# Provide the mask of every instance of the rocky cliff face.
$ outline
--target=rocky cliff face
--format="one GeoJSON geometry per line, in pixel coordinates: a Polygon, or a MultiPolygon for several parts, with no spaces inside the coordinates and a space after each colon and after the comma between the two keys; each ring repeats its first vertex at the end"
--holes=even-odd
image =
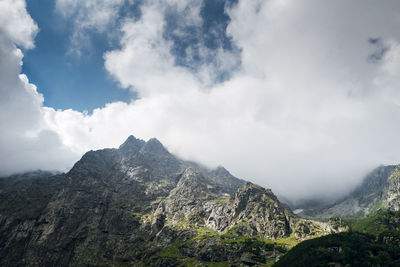
{"type": "Polygon", "coordinates": [[[33,173],[0,179],[0,266],[171,266],[196,263],[200,266],[212,262],[224,262],[228,264],[255,265],[273,261],[290,247],[301,240],[343,230],[336,222],[318,223],[298,218],[282,205],[271,191],[236,178],[222,167],[210,170],[192,162],[183,161],[168,152],[158,140],[152,139],[146,142],[131,136],[119,148],[87,152],[68,173],[55,175],[43,172],[33,173]]]}

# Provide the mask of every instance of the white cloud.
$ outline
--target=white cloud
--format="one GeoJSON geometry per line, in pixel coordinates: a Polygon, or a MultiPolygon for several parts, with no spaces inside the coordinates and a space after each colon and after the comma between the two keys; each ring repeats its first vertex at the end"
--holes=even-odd
{"type": "MultiPolygon", "coordinates": [[[[198,6],[189,1],[148,1],[142,8],[141,19],[126,19],[121,26],[121,47],[104,55],[106,69],[125,87],[138,91],[140,99],[128,103],[114,102],[96,110],[90,115],[71,110],[58,111],[48,108],[39,108],[44,128],[53,133],[57,133],[63,144],[75,153],[81,154],[90,149],[118,146],[130,133],[142,138],[157,137],[174,152],[185,158],[194,159],[211,166],[222,164],[238,176],[256,182],[290,198],[298,198],[312,195],[329,196],[351,190],[370,169],[382,163],[387,164],[400,162],[398,135],[400,128],[399,90],[400,40],[398,9],[400,5],[399,1],[385,1],[379,4],[371,0],[321,2],[317,0],[298,1],[292,0],[272,0],[268,1],[240,1],[228,13],[231,18],[227,33],[241,50],[241,54],[231,54],[227,51],[205,51],[204,55],[213,54],[217,63],[228,67],[220,68],[205,64],[196,72],[176,65],[176,57],[171,52],[172,40],[165,40],[165,13],[171,5],[176,5],[176,11],[194,15],[181,23],[202,24],[198,6]],[[211,75],[236,64],[239,59],[242,65],[227,82],[210,85],[211,75]],[[367,58],[377,49],[368,42],[368,38],[380,38],[388,49],[379,60],[372,62],[367,58]]],[[[78,2],[69,1],[72,7],[78,10],[78,2]]],[[[18,58],[15,51],[12,59],[18,58]]]]}
{"type": "Polygon", "coordinates": [[[398,40],[397,41],[389,40],[387,44],[388,51],[384,55],[376,76],[374,78],[373,83],[376,89],[376,90],[372,92],[373,96],[381,101],[389,102],[393,103],[398,107],[400,107],[400,92],[399,88],[400,80],[400,44],[398,40]]]}
{"type": "Polygon", "coordinates": [[[46,129],[42,115],[43,97],[36,91],[36,87],[30,83],[25,75],[20,74],[22,63],[23,53],[16,45],[31,49],[34,45],[33,39],[38,29],[36,25],[26,11],[24,1],[16,1],[0,1],[0,117],[0,127],[1,131],[0,140],[0,175],[4,175],[19,171],[23,171],[41,168],[46,169],[65,169],[70,166],[77,155],[71,155],[68,148],[63,146],[57,134],[46,129]]]}
{"type": "Polygon", "coordinates": [[[185,69],[174,65],[174,58],[171,54],[171,43],[163,38],[163,32],[165,24],[163,14],[158,5],[157,3],[155,6],[147,5],[142,8],[142,15],[140,21],[127,21],[122,27],[123,36],[121,40],[122,49],[109,52],[105,55],[105,65],[107,70],[116,77],[123,87],[132,87],[141,93],[141,96],[146,96],[150,94],[161,93],[180,92],[185,91],[188,87],[192,88],[197,85],[194,76],[185,69]],[[179,79],[175,79],[178,75],[179,79]]]}
{"type": "Polygon", "coordinates": [[[9,0],[2,0],[0,3],[0,25],[1,29],[0,33],[3,40],[1,41],[3,42],[7,40],[19,46],[26,48],[32,48],[34,45],[33,39],[37,32],[38,28],[26,11],[26,4],[24,0],[17,0],[13,1],[9,0]]]}
{"type": "Polygon", "coordinates": [[[73,0],[56,0],[56,10],[67,19],[72,19],[73,23],[73,31],[71,39],[70,53],[75,53],[79,56],[84,48],[89,51],[93,48],[89,37],[88,37],[90,30],[102,34],[106,33],[112,35],[113,31],[107,31],[113,26],[115,26],[120,10],[126,1],[124,0],[87,0],[83,1],[73,0]]]}

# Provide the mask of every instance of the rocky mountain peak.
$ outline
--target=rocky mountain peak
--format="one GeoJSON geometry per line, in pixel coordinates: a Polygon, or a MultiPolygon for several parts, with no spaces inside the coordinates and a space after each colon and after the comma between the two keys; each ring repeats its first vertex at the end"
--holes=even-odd
{"type": "Polygon", "coordinates": [[[223,176],[228,176],[228,175],[230,176],[231,174],[227,169],[222,166],[218,166],[214,171],[215,174],[223,176]]]}
{"type": "Polygon", "coordinates": [[[98,178],[106,176],[106,174],[113,170],[115,162],[118,157],[117,150],[115,149],[104,149],[96,151],[90,151],[84,154],[82,157],[73,167],[67,174],[71,177],[94,177],[98,178]]]}
{"type": "Polygon", "coordinates": [[[119,149],[121,152],[130,153],[137,153],[143,146],[146,142],[143,140],[137,138],[132,135],[130,135],[122,145],[120,145],[119,149]]]}
{"type": "Polygon", "coordinates": [[[261,199],[269,198],[273,201],[278,201],[277,197],[274,195],[270,189],[266,189],[258,185],[254,184],[250,182],[246,182],[236,193],[234,197],[241,201],[258,201],[261,199]]]}
{"type": "Polygon", "coordinates": [[[154,154],[161,154],[159,155],[165,154],[169,154],[168,150],[165,148],[159,140],[155,138],[151,138],[144,144],[140,151],[143,154],[147,153],[154,154]]]}
{"type": "Polygon", "coordinates": [[[260,214],[255,213],[253,217],[263,217],[266,211],[268,213],[275,211],[276,214],[283,215],[291,213],[284,206],[280,204],[278,200],[271,190],[266,189],[262,187],[249,182],[247,182],[235,193],[234,198],[233,204],[236,215],[240,218],[247,217],[250,213],[254,213],[255,210],[262,211],[260,214]]]}

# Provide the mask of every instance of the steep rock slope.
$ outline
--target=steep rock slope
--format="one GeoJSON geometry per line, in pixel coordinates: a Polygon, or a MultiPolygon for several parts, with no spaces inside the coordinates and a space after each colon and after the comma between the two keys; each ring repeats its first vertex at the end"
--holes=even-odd
{"type": "Polygon", "coordinates": [[[222,167],[210,170],[192,162],[183,161],[168,152],[156,138],[146,142],[131,136],[117,149],[108,149],[87,152],[68,173],[56,175],[40,173],[0,179],[0,266],[109,266],[116,265],[139,266],[172,266],[194,262],[200,265],[210,262],[221,262],[252,265],[265,263],[278,257],[290,246],[301,240],[343,230],[334,222],[322,224],[298,218],[282,205],[271,191],[236,178],[222,167]]]}

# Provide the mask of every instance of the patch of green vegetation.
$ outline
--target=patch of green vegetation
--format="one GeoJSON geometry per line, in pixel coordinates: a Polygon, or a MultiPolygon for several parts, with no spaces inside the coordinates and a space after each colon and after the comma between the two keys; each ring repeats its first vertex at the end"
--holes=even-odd
{"type": "Polygon", "coordinates": [[[322,217],[317,217],[311,216],[313,215],[307,216],[308,215],[304,216],[302,214],[301,218],[302,218],[315,221],[322,222],[327,222],[331,219],[330,218],[322,217]]]}
{"type": "Polygon", "coordinates": [[[376,213],[369,216],[365,218],[357,220],[351,220],[347,221],[351,231],[363,233],[372,235],[377,236],[381,235],[382,233],[386,233],[392,231],[398,231],[399,224],[400,220],[400,211],[395,211],[381,210],[376,213]]]}
{"type": "Polygon", "coordinates": [[[214,203],[219,204],[225,204],[229,202],[230,198],[228,197],[226,198],[219,198],[210,200],[214,203]]]}
{"type": "Polygon", "coordinates": [[[150,213],[142,214],[144,213],[132,213],[132,216],[141,217],[139,218],[143,221],[141,222],[149,222],[154,221],[152,220],[156,218],[156,216],[154,214],[150,213]]]}
{"type": "Polygon", "coordinates": [[[201,228],[197,228],[196,230],[198,234],[198,235],[209,236],[214,236],[219,234],[215,231],[211,229],[204,227],[199,227],[201,228]]]}
{"type": "MultiPolygon", "coordinates": [[[[367,214],[366,214],[364,210],[359,210],[358,212],[349,214],[346,214],[339,217],[333,217],[335,218],[339,218],[347,220],[354,220],[358,219],[365,218],[367,214]]],[[[332,219],[332,217],[328,219],[328,221],[332,219]]],[[[317,220],[313,218],[311,218],[309,219],[315,220],[317,220]]]]}
{"type": "Polygon", "coordinates": [[[278,249],[281,253],[286,252],[286,248],[285,247],[289,243],[282,239],[278,240],[263,239],[255,236],[249,236],[237,235],[227,232],[220,235],[220,237],[222,242],[228,244],[237,244],[242,245],[246,247],[246,251],[250,252],[254,251],[257,247],[262,247],[268,249],[266,250],[271,250],[274,248],[278,249]]]}
{"type": "MultiPolygon", "coordinates": [[[[300,242],[301,241],[296,238],[296,234],[299,230],[299,226],[302,224],[306,224],[308,223],[307,221],[303,219],[299,219],[294,228],[294,230],[288,237],[284,238],[280,238],[275,240],[276,243],[284,246],[290,249],[300,243],[300,242]]],[[[310,236],[319,237],[323,235],[324,233],[323,229],[318,225],[313,225],[314,228],[309,230],[314,230],[308,234],[310,236]]]]}
{"type": "Polygon", "coordinates": [[[364,210],[361,210],[356,213],[352,215],[352,217],[357,218],[364,218],[365,216],[366,215],[364,210]]]}
{"type": "Polygon", "coordinates": [[[245,219],[240,222],[232,227],[222,234],[223,237],[231,237],[231,238],[243,236],[245,235],[242,233],[243,229],[243,227],[246,229],[248,223],[247,219],[245,219]]]}
{"type": "Polygon", "coordinates": [[[387,202],[381,199],[382,200],[377,201],[371,209],[371,213],[376,213],[381,210],[386,206],[387,202]]]}
{"type": "Polygon", "coordinates": [[[277,202],[275,201],[271,198],[266,195],[262,195],[262,201],[270,205],[277,205],[277,202]]]}
{"type": "MultiPolygon", "coordinates": [[[[190,228],[194,227],[189,223],[189,221],[185,216],[183,219],[177,222],[170,224],[172,226],[176,228],[183,229],[190,228]]],[[[168,223],[167,225],[169,225],[168,223]]]]}
{"type": "Polygon", "coordinates": [[[200,240],[213,238],[219,236],[219,234],[215,231],[205,227],[201,227],[196,229],[197,235],[190,240],[200,240]]]}
{"type": "Polygon", "coordinates": [[[206,195],[206,196],[199,197],[198,199],[205,200],[214,200],[212,198],[214,197],[210,195],[206,195]]]}
{"type": "Polygon", "coordinates": [[[390,179],[388,180],[395,182],[393,181],[399,180],[400,176],[400,166],[397,166],[393,172],[389,177],[388,179],[390,179]]]}
{"type": "MultiPolygon", "coordinates": [[[[295,231],[291,233],[288,237],[284,238],[280,238],[275,240],[267,239],[262,239],[256,236],[245,236],[241,234],[240,235],[240,231],[238,231],[239,225],[236,225],[224,233],[220,235],[220,236],[224,243],[244,243],[248,241],[248,239],[257,240],[259,240],[266,244],[271,244],[275,245],[281,249],[285,249],[284,250],[292,248],[300,242],[295,236],[295,231]]],[[[299,224],[296,224],[295,229],[297,229],[298,225],[299,224]]]]}
{"type": "Polygon", "coordinates": [[[333,230],[338,231],[349,231],[350,229],[348,222],[349,219],[353,220],[356,218],[348,218],[347,220],[343,218],[339,217],[333,217],[329,218],[328,222],[331,226],[333,230]]]}
{"type": "Polygon", "coordinates": [[[195,258],[190,258],[186,260],[182,263],[177,266],[179,267],[191,267],[198,266],[202,263],[200,261],[195,258]]]}
{"type": "Polygon", "coordinates": [[[220,236],[223,243],[229,244],[236,243],[244,243],[246,241],[246,237],[242,236],[238,236],[230,234],[224,234],[220,236]]]}
{"type": "Polygon", "coordinates": [[[262,265],[259,266],[263,267],[269,267],[273,266],[276,262],[276,259],[271,259],[267,260],[266,264],[262,265]]]}
{"type": "Polygon", "coordinates": [[[295,236],[294,232],[292,233],[291,233],[289,237],[286,238],[282,238],[274,240],[275,243],[281,245],[282,245],[287,248],[290,249],[297,245],[300,241],[295,238],[295,236]]]}
{"type": "Polygon", "coordinates": [[[178,254],[179,249],[184,245],[185,245],[185,242],[176,242],[161,251],[155,256],[159,257],[170,258],[183,259],[184,257],[178,254]]]}
{"type": "Polygon", "coordinates": [[[233,239],[238,238],[238,236],[234,234],[233,233],[228,231],[229,232],[226,232],[222,234],[221,233],[221,238],[224,239],[233,239]]]}
{"type": "Polygon", "coordinates": [[[224,233],[221,235],[224,236],[228,235],[237,236],[236,230],[237,232],[238,228],[238,225],[235,225],[229,229],[224,233]]]}
{"type": "Polygon", "coordinates": [[[236,236],[228,235],[221,236],[222,243],[227,244],[233,245],[242,253],[247,253],[251,255],[251,259],[266,266],[268,258],[263,253],[263,251],[272,251],[276,250],[281,253],[285,253],[287,250],[283,247],[270,240],[263,239],[255,237],[236,236]]]}
{"type": "Polygon", "coordinates": [[[258,266],[271,266],[275,261],[276,256],[287,252],[286,248],[272,240],[262,239],[258,237],[238,235],[235,231],[227,232],[222,234],[204,227],[196,228],[197,235],[184,242],[176,242],[155,254],[152,258],[168,258],[177,260],[177,266],[184,266],[188,267],[195,266],[208,266],[213,267],[236,265],[241,266],[244,254],[246,259],[258,266]],[[222,252],[225,255],[232,255],[221,259],[218,255],[222,252]],[[206,261],[208,253],[214,255],[208,258],[216,261],[206,261]],[[235,261],[227,261],[233,257],[237,257],[235,261]]]}

